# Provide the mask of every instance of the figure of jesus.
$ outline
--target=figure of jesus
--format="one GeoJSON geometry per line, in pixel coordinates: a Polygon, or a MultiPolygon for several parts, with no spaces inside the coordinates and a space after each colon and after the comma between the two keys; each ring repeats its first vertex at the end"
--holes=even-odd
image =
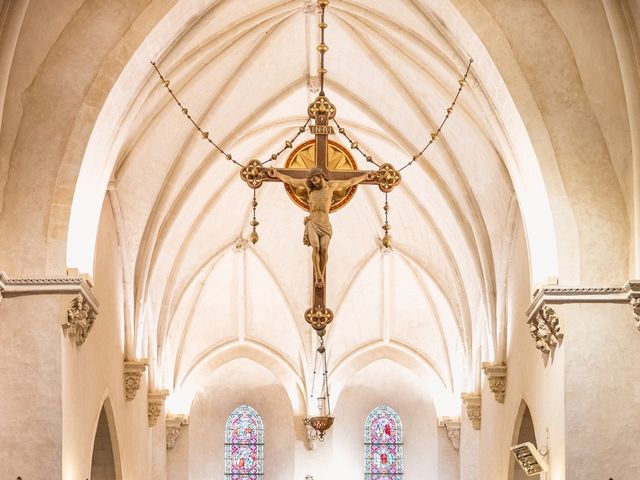
{"type": "Polygon", "coordinates": [[[324,278],[328,257],[328,248],[332,233],[332,227],[329,220],[329,213],[332,203],[334,192],[342,192],[366,180],[373,180],[376,172],[369,172],[347,180],[328,180],[325,172],[320,167],[315,167],[310,170],[306,179],[296,179],[281,173],[273,168],[269,170],[269,175],[282,181],[290,186],[299,194],[307,193],[310,215],[304,219],[305,228],[303,240],[305,245],[312,247],[312,257],[314,272],[314,279],[315,287],[322,288],[324,284],[324,278]]]}

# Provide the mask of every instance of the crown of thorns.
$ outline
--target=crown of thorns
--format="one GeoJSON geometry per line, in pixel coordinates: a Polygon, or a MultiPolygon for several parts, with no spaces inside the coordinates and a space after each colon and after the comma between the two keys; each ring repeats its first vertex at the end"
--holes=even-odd
{"type": "Polygon", "coordinates": [[[327,178],[326,173],[322,168],[318,167],[314,167],[309,171],[308,176],[308,178],[311,178],[315,176],[320,176],[324,179],[326,180],[327,178]]]}

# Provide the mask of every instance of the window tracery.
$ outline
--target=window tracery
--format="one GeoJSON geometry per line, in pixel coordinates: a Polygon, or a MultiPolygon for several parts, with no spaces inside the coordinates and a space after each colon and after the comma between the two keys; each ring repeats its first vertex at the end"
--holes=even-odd
{"type": "Polygon", "coordinates": [[[225,428],[225,480],[261,480],[263,476],[263,452],[264,448],[263,439],[263,423],[261,417],[254,409],[247,405],[240,405],[228,417],[225,428]]]}
{"type": "Polygon", "coordinates": [[[402,480],[403,472],[403,458],[402,425],[399,415],[390,407],[386,405],[380,405],[371,411],[366,420],[365,424],[364,447],[365,480],[402,480]]]}

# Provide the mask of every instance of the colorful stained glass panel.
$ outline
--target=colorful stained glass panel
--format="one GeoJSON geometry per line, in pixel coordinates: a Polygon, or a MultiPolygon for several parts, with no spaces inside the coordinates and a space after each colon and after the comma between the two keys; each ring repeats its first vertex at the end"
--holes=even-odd
{"type": "Polygon", "coordinates": [[[263,475],[263,425],[261,417],[254,409],[246,405],[242,405],[234,410],[227,419],[225,430],[225,480],[261,480],[263,475]]]}
{"type": "Polygon", "coordinates": [[[403,459],[402,426],[399,416],[390,406],[382,405],[375,408],[369,415],[365,423],[364,455],[365,475],[365,480],[401,480],[403,473],[403,459]]]}

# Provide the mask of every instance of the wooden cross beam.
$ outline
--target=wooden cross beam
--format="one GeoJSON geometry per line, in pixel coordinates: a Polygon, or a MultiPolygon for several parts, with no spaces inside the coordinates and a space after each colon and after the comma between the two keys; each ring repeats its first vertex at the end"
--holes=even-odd
{"type": "MultiPolygon", "coordinates": [[[[327,181],[354,182],[372,185],[378,185],[383,192],[388,193],[401,182],[401,176],[390,163],[381,165],[377,171],[356,170],[348,171],[329,170],[328,166],[329,148],[329,134],[334,133],[333,128],[328,122],[335,117],[336,111],[335,106],[331,104],[325,95],[321,93],[308,109],[309,116],[314,119],[314,125],[310,126],[310,130],[315,136],[315,163],[311,168],[321,168],[327,181]]],[[[259,160],[252,160],[241,170],[241,178],[253,189],[259,188],[263,182],[282,182],[289,183],[293,180],[306,180],[309,176],[311,169],[301,169],[281,168],[273,169],[265,168],[259,160]]],[[[333,320],[333,312],[326,307],[326,273],[322,272],[324,276],[321,283],[317,282],[314,276],[312,299],[312,306],[305,314],[305,318],[317,332],[324,334],[325,327],[333,320]]]]}

